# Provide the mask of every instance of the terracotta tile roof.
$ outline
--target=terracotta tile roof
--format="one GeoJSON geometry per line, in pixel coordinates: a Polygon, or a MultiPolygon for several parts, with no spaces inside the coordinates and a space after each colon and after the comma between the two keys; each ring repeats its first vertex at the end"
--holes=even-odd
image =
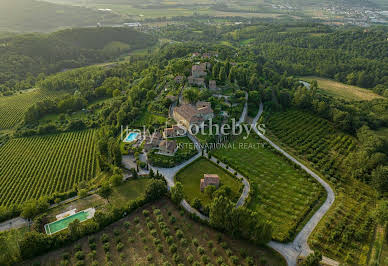
{"type": "Polygon", "coordinates": [[[218,186],[219,182],[219,176],[216,174],[204,174],[204,180],[206,185],[217,184],[218,186]]]}
{"type": "Polygon", "coordinates": [[[162,140],[159,145],[159,148],[163,150],[167,150],[172,153],[175,152],[175,151],[177,147],[177,145],[176,141],[162,140]]]}
{"type": "Polygon", "coordinates": [[[176,112],[186,120],[189,121],[197,114],[197,110],[193,105],[189,104],[185,104],[178,107],[176,107],[174,111],[176,112]]]}
{"type": "Polygon", "coordinates": [[[213,113],[213,111],[211,107],[211,103],[209,102],[197,102],[196,106],[197,108],[198,113],[203,114],[209,114],[213,113]]]}

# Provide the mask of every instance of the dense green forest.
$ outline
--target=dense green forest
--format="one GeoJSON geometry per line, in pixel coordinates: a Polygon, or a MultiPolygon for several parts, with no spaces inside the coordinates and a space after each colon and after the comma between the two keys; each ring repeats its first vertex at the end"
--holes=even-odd
{"type": "Polygon", "coordinates": [[[0,30],[28,32],[43,31],[51,31],[59,28],[68,27],[94,26],[99,22],[103,22],[112,23],[120,21],[120,17],[112,13],[106,13],[84,7],[64,5],[55,4],[44,1],[30,0],[19,0],[15,1],[9,0],[1,0],[0,17],[0,30]]]}
{"type": "Polygon", "coordinates": [[[155,39],[150,35],[127,28],[80,28],[78,29],[70,29],[48,34],[34,34],[20,35],[13,37],[5,38],[0,41],[0,91],[5,92],[15,90],[20,90],[29,88],[34,85],[37,80],[41,80],[44,76],[38,74],[48,74],[66,70],[67,69],[105,61],[126,52],[139,48],[144,48],[155,43],[155,39]]]}

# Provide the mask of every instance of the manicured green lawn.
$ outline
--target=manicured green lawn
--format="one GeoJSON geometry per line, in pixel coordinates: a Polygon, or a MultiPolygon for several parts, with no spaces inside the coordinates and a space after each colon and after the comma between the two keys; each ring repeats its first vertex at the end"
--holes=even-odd
{"type": "Polygon", "coordinates": [[[109,196],[109,201],[112,205],[117,206],[121,206],[129,201],[137,199],[140,196],[144,194],[146,189],[148,185],[151,181],[151,179],[148,179],[143,178],[139,179],[126,181],[123,185],[113,188],[113,191],[110,197],[109,196]]]}
{"type": "Polygon", "coordinates": [[[220,178],[221,186],[224,185],[228,186],[232,189],[233,195],[236,200],[236,202],[240,195],[240,188],[242,187],[242,183],[236,178],[227,172],[223,169],[219,167],[205,158],[200,158],[185,168],[180,171],[175,178],[175,179],[183,184],[185,197],[186,200],[191,203],[196,198],[200,199],[203,206],[207,205],[211,202],[210,198],[200,191],[200,179],[202,179],[204,174],[218,174],[220,178]]]}
{"type": "Polygon", "coordinates": [[[310,212],[310,208],[314,206],[319,197],[323,196],[323,188],[311,177],[300,170],[296,170],[286,159],[272,151],[271,148],[262,146],[256,144],[263,142],[256,136],[250,136],[246,141],[240,137],[231,143],[235,147],[225,147],[211,152],[220,160],[227,163],[233,168],[238,171],[249,179],[251,186],[255,191],[248,207],[266,218],[273,223],[274,231],[274,239],[281,241],[286,241],[292,239],[296,230],[310,212]]]}

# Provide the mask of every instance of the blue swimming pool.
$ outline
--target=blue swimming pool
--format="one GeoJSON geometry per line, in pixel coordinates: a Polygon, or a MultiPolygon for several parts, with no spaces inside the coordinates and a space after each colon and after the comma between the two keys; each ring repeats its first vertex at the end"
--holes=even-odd
{"type": "Polygon", "coordinates": [[[134,132],[130,132],[124,140],[124,142],[133,142],[135,139],[136,141],[136,139],[139,134],[140,133],[134,132]]]}

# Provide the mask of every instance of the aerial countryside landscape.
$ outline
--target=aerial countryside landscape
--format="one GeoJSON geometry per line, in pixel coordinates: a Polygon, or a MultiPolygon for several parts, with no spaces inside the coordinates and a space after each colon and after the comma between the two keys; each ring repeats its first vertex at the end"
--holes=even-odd
{"type": "Polygon", "coordinates": [[[388,266],[388,0],[4,0],[0,0],[0,266],[18,265],[23,266],[114,266],[118,265],[193,266],[388,266]]]}

